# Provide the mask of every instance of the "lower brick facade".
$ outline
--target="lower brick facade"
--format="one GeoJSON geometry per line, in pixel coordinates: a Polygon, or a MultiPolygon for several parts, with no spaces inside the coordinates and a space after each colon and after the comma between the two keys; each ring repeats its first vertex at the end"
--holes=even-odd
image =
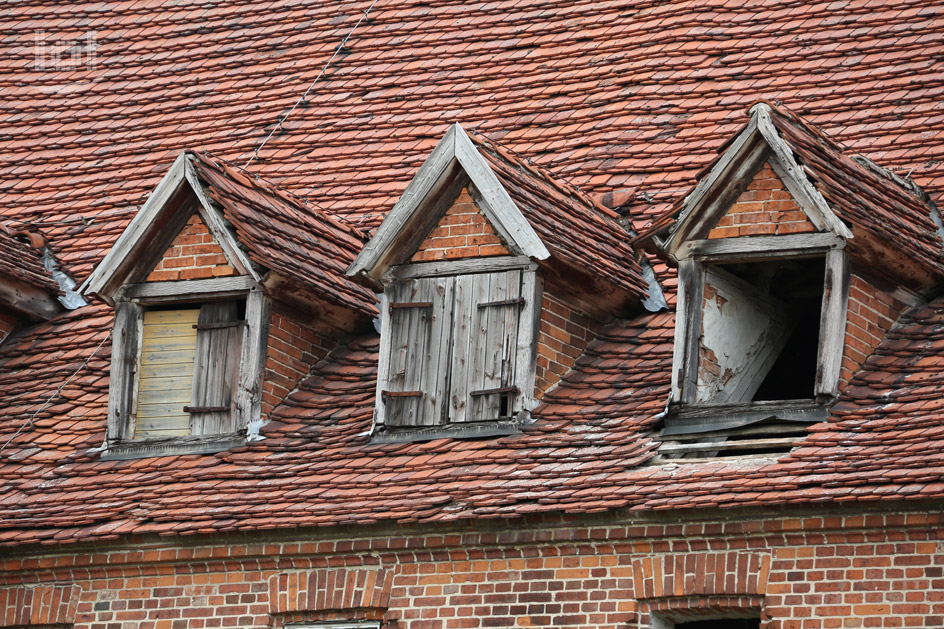
{"type": "Polygon", "coordinates": [[[139,539],[85,547],[44,548],[23,554],[7,551],[0,565],[0,627],[57,625],[88,629],[175,629],[210,627],[279,627],[302,621],[375,619],[395,629],[441,629],[487,627],[573,627],[601,629],[642,629],[713,616],[755,615],[763,629],[821,629],[845,627],[935,627],[944,624],[944,534],[940,509],[913,507],[870,511],[836,507],[827,512],[794,510],[763,513],[703,511],[697,515],[677,512],[532,518],[511,524],[466,522],[440,526],[310,530],[304,533],[231,534],[225,538],[139,539]]]}

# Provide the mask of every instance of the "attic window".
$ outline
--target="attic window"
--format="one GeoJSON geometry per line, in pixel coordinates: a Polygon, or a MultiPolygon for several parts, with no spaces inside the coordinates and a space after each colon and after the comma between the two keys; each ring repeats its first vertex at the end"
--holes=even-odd
{"type": "Polygon", "coordinates": [[[692,241],[679,265],[680,285],[673,380],[673,399],[662,433],[661,455],[674,458],[773,453],[790,448],[796,438],[805,434],[805,424],[824,419],[838,392],[848,281],[843,241],[824,234],[692,241]]]}
{"type": "Polygon", "coordinates": [[[807,259],[780,259],[767,261],[711,264],[706,265],[698,352],[697,403],[738,403],[760,401],[814,399],[824,276],[824,257],[807,259]]]}
{"type": "MultiPolygon", "coordinates": [[[[510,268],[489,272],[403,277],[387,286],[384,296],[380,367],[376,421],[380,429],[376,438],[381,441],[442,436],[479,436],[512,432],[523,411],[529,410],[534,377],[535,304],[538,297],[534,268],[510,268]]],[[[409,267],[401,267],[400,272],[409,275],[409,267]]]]}
{"type": "Polygon", "coordinates": [[[244,442],[248,423],[260,418],[259,395],[262,356],[265,348],[265,299],[260,288],[248,277],[128,284],[117,294],[109,404],[108,459],[221,451],[244,442]]]}
{"type": "Polygon", "coordinates": [[[186,307],[157,307],[144,310],[142,319],[139,368],[135,390],[136,412],[133,417],[133,440],[169,437],[215,435],[235,432],[235,378],[238,373],[246,304],[241,301],[221,301],[186,307]]]}

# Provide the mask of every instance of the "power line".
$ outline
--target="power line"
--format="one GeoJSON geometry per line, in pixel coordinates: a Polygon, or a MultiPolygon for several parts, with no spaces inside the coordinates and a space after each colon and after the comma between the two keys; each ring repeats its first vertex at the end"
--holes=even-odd
{"type": "Polygon", "coordinates": [[[0,453],[25,429],[34,421],[35,417],[47,407],[60,395],[62,391],[89,362],[101,348],[111,335],[111,331],[109,331],[93,352],[87,358],[53,394],[44,402],[42,406],[31,415],[27,420],[10,438],[0,449],[0,453]]]}
{"type": "Polygon", "coordinates": [[[307,89],[291,108],[278,122],[259,146],[255,150],[245,165],[246,168],[253,162],[261,150],[273,135],[280,129],[286,120],[305,99],[318,81],[319,81],[333,61],[346,44],[349,39],[369,13],[378,0],[374,0],[371,4],[358,20],[352,29],[344,38],[335,50],[333,54],[307,89]]]}

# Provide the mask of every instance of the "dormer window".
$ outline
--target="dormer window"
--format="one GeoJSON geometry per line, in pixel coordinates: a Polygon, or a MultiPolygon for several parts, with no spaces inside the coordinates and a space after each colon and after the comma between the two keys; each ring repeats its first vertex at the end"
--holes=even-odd
{"type": "MultiPolygon", "coordinates": [[[[380,396],[376,420],[389,428],[447,427],[471,434],[506,432],[522,410],[527,410],[534,381],[535,347],[535,305],[539,299],[534,265],[488,272],[433,276],[423,275],[433,269],[421,264],[396,268],[394,274],[400,277],[387,287],[384,298],[381,358],[379,377],[380,396]]],[[[437,271],[461,270],[463,263],[439,264],[437,271]]],[[[520,262],[512,260],[506,263],[516,267],[520,262]]]]}
{"type": "Polygon", "coordinates": [[[372,440],[379,442],[457,437],[477,437],[515,433],[528,419],[540,393],[555,385],[584,349],[598,322],[638,304],[647,289],[626,231],[616,222],[617,216],[576,189],[551,177],[482,137],[471,139],[459,125],[451,126],[347,272],[383,292],[381,338],[372,440]]]}
{"type": "Polygon", "coordinates": [[[229,434],[237,431],[236,394],[245,321],[245,303],[241,301],[222,301],[182,307],[178,305],[143,308],[137,377],[132,397],[136,400],[136,410],[131,416],[131,437],[135,440],[171,437],[229,434]]]}
{"type": "Polygon", "coordinates": [[[836,397],[842,350],[847,277],[843,242],[828,235],[808,236],[762,237],[765,247],[756,248],[758,238],[738,238],[721,241],[705,240],[691,243],[690,256],[680,261],[680,308],[685,308],[677,329],[676,402],[703,407],[710,405],[742,406],[745,411],[769,412],[759,408],[776,404],[789,414],[787,407],[805,408],[805,415],[817,415],[814,409],[836,397]]]}

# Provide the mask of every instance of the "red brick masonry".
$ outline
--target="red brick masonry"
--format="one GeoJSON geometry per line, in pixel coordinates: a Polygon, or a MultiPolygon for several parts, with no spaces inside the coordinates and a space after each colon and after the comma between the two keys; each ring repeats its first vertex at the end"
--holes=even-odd
{"type": "Polygon", "coordinates": [[[211,278],[237,275],[236,270],[230,266],[223,251],[199,215],[195,212],[165,252],[161,260],[148,276],[146,281],[167,281],[211,278]]]}
{"type": "Polygon", "coordinates": [[[763,629],[821,629],[845,627],[935,627],[944,623],[944,554],[940,546],[941,514],[864,512],[844,509],[807,517],[802,510],[757,519],[744,514],[700,519],[675,515],[598,516],[578,525],[576,520],[551,516],[520,521],[514,527],[457,524],[447,528],[366,528],[355,538],[342,529],[324,529],[297,538],[263,534],[193,539],[177,544],[149,537],[120,544],[46,551],[26,560],[9,555],[0,565],[0,627],[74,623],[75,629],[118,629],[128,622],[141,629],[183,629],[209,627],[281,627],[294,621],[384,619],[384,627],[402,629],[444,629],[482,627],[574,627],[601,629],[646,629],[653,611],[678,619],[712,612],[752,612],[761,617],[763,629]]]}

